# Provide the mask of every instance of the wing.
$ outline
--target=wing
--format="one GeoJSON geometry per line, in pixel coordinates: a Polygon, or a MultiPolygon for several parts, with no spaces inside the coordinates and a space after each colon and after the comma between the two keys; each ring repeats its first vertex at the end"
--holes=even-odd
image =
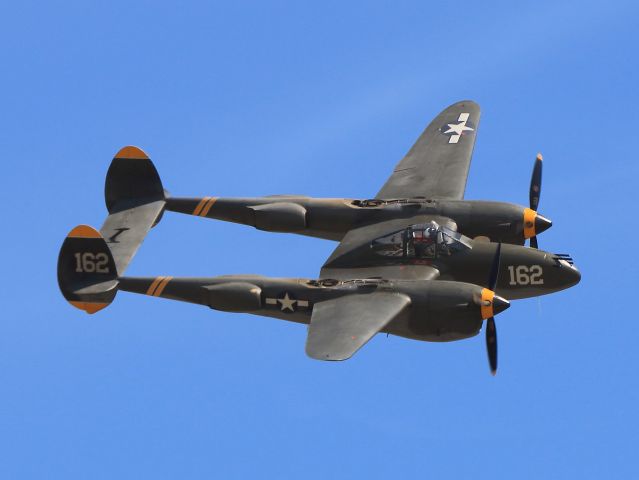
{"type": "Polygon", "coordinates": [[[462,101],[448,107],[437,116],[424,131],[406,155],[397,165],[392,175],[378,193],[377,198],[385,199],[419,197],[442,199],[463,199],[464,192],[480,116],[480,106],[472,101],[462,101]]]}
{"type": "Polygon", "coordinates": [[[398,316],[411,302],[409,297],[403,294],[387,292],[376,292],[368,294],[354,294],[318,303],[313,308],[306,344],[306,352],[309,357],[320,360],[345,360],[349,358],[376,334],[398,316]]]}

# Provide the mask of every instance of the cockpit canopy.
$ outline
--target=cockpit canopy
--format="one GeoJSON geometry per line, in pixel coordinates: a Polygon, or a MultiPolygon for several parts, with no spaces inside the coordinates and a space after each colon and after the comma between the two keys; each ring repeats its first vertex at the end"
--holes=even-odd
{"type": "Polygon", "coordinates": [[[430,223],[412,225],[406,228],[375,239],[371,243],[372,250],[379,255],[398,258],[414,258],[433,259],[439,257],[446,257],[467,249],[471,248],[466,238],[457,232],[431,221],[430,223]]]}

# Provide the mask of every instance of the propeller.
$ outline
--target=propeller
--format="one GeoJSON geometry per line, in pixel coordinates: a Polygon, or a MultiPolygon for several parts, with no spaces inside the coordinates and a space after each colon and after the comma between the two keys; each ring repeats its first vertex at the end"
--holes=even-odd
{"type": "Polygon", "coordinates": [[[540,199],[542,175],[542,164],[543,159],[542,155],[538,153],[534,164],[529,191],[529,205],[531,218],[524,220],[529,223],[525,228],[534,234],[530,238],[530,247],[537,249],[538,245],[536,234],[544,231],[552,225],[551,221],[542,216],[537,214],[540,199]]]}
{"type": "Polygon", "coordinates": [[[531,209],[537,211],[539,203],[541,190],[542,170],[543,156],[538,152],[535,162],[532,175],[531,180],[529,195],[529,201],[531,209]]]}
{"type": "MultiPolygon", "coordinates": [[[[504,305],[497,305],[501,302],[508,303],[496,295],[492,298],[493,314],[488,318],[485,331],[486,339],[486,344],[490,368],[492,375],[496,375],[497,365],[497,337],[496,326],[494,318],[494,310],[496,306],[503,310],[504,305]]],[[[494,292],[497,284],[500,265],[501,241],[497,246],[490,273],[488,285],[489,289],[494,292]]]]}

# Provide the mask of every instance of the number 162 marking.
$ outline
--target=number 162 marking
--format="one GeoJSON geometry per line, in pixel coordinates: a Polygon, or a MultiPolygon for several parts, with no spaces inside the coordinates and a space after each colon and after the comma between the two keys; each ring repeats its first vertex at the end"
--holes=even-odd
{"type": "Polygon", "coordinates": [[[510,276],[510,285],[544,285],[543,274],[543,268],[539,265],[531,265],[533,266],[521,265],[517,266],[511,265],[508,268],[510,276]]]}

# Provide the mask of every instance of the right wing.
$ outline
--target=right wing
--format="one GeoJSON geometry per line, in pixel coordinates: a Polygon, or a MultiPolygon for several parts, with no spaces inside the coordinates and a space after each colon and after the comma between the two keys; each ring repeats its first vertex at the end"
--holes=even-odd
{"type": "Polygon", "coordinates": [[[306,343],[306,352],[309,357],[320,360],[331,360],[335,361],[348,359],[377,333],[403,312],[405,308],[410,305],[411,301],[407,295],[389,292],[376,292],[368,294],[353,294],[321,302],[314,305],[306,343]]]}
{"type": "Polygon", "coordinates": [[[480,106],[472,101],[462,101],[450,106],[443,111],[432,121],[406,155],[397,165],[393,173],[375,197],[382,199],[421,197],[437,199],[459,199],[463,198],[480,116],[480,106]]]}

